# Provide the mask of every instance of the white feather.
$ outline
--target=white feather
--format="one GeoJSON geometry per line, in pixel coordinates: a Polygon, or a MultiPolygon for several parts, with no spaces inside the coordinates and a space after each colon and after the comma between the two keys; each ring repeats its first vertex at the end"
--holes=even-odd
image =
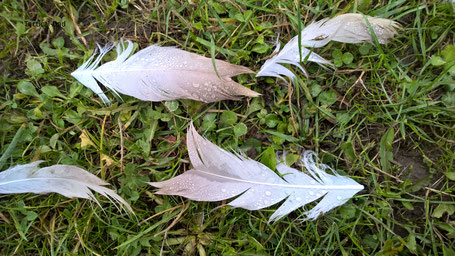
{"type": "Polygon", "coordinates": [[[110,199],[112,199],[121,204],[133,214],[133,211],[129,204],[114,191],[103,186],[108,184],[94,175],[76,166],[64,165],[57,165],[41,168],[37,166],[44,161],[36,161],[31,163],[23,165],[18,165],[10,168],[0,173],[0,194],[25,193],[31,193],[42,194],[54,192],[70,198],[75,197],[94,200],[99,206],[99,203],[91,191],[92,190],[97,192],[110,199]]]}
{"type": "Polygon", "coordinates": [[[207,102],[211,102],[228,99],[237,99],[242,96],[256,97],[260,94],[240,85],[230,78],[243,73],[254,73],[248,68],[232,64],[219,60],[215,60],[216,73],[213,64],[212,59],[195,54],[172,47],[162,47],[155,45],[150,46],[130,56],[133,51],[133,45],[131,41],[127,41],[127,46],[121,43],[116,46],[117,58],[98,67],[99,63],[103,57],[112,47],[108,45],[103,48],[99,47],[100,53],[97,58],[93,61],[95,54],[75,71],[71,75],[84,85],[100,96],[106,104],[111,103],[102,91],[97,82],[98,81],[116,93],[120,93],[132,96],[145,101],[157,101],[181,99],[192,99],[207,102]]]}
{"type": "Polygon", "coordinates": [[[350,178],[338,175],[329,167],[323,164],[316,165],[315,160],[316,156],[312,151],[306,151],[303,155],[302,163],[309,175],[279,163],[277,169],[283,178],[261,163],[244,157],[238,154],[232,154],[222,149],[200,136],[191,124],[187,134],[188,155],[194,168],[167,181],[150,183],[151,185],[159,188],[158,194],[183,196],[192,200],[201,201],[216,201],[225,200],[237,196],[229,205],[250,210],[256,210],[264,208],[285,200],[275,213],[271,216],[270,221],[275,221],[295,210],[311,202],[323,197],[321,201],[313,208],[305,213],[308,219],[315,219],[321,214],[343,204],[364,187],[350,178]],[[335,175],[326,174],[327,169],[331,170],[335,175]]]}
{"type": "MultiPolygon", "coordinates": [[[[331,41],[335,41],[347,43],[373,42],[373,38],[370,32],[369,27],[363,15],[359,14],[343,14],[330,19],[323,19],[309,25],[301,31],[301,56],[299,50],[298,35],[291,39],[278,54],[269,59],[265,62],[256,76],[268,76],[277,77],[284,80],[282,75],[289,77],[293,81],[295,76],[292,72],[280,64],[289,64],[297,66],[307,76],[306,72],[300,64],[301,61],[306,59],[311,62],[315,62],[321,66],[326,65],[334,66],[330,62],[315,53],[310,51],[305,47],[316,48],[323,47],[331,41]]],[[[384,44],[390,41],[396,33],[399,24],[393,21],[386,19],[365,16],[370,24],[374,32],[379,43],[384,44]]]]}

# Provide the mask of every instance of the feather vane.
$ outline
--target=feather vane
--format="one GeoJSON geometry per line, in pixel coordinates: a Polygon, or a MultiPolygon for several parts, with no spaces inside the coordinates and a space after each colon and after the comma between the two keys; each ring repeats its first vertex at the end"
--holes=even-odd
{"type": "Polygon", "coordinates": [[[336,41],[346,43],[355,43],[368,42],[373,43],[373,39],[368,25],[365,19],[367,19],[373,30],[379,43],[384,44],[388,43],[397,33],[396,29],[400,27],[398,23],[388,19],[365,16],[358,14],[343,14],[330,19],[325,19],[312,23],[301,31],[301,55],[299,49],[298,35],[291,39],[278,54],[269,59],[265,62],[256,76],[270,76],[279,78],[284,80],[283,75],[289,77],[293,81],[295,76],[292,72],[280,64],[290,64],[298,67],[308,77],[307,73],[299,62],[306,59],[311,62],[314,62],[324,67],[324,65],[333,67],[332,63],[306,48],[306,47],[315,48],[323,47],[331,41],[336,41]]]}
{"type": "Polygon", "coordinates": [[[0,173],[0,194],[25,193],[31,193],[42,194],[55,192],[67,197],[71,198],[75,197],[94,200],[99,205],[100,205],[91,190],[95,191],[108,198],[122,205],[132,213],[134,212],[128,203],[114,191],[105,187],[108,183],[79,167],[67,165],[57,165],[41,168],[37,167],[44,161],[36,161],[31,163],[12,167],[0,173]]]}
{"type": "Polygon", "coordinates": [[[98,67],[98,65],[105,54],[114,47],[110,45],[103,47],[98,46],[100,53],[94,60],[96,53],[77,69],[71,75],[84,85],[100,96],[107,105],[111,103],[98,85],[97,81],[117,94],[122,93],[146,101],[157,101],[181,99],[191,99],[206,102],[212,102],[229,99],[237,100],[241,96],[255,97],[261,95],[232,80],[230,77],[245,73],[254,73],[250,69],[220,60],[215,60],[216,73],[213,64],[212,59],[172,47],[163,47],[152,45],[130,56],[133,51],[133,44],[130,40],[125,43],[121,43],[116,45],[117,58],[98,67]]]}
{"type": "Polygon", "coordinates": [[[323,197],[315,207],[309,211],[305,212],[307,219],[315,219],[320,215],[344,203],[364,187],[349,177],[344,177],[339,175],[326,165],[322,164],[317,165],[315,161],[316,157],[312,151],[306,151],[303,155],[302,163],[309,175],[282,164],[277,165],[277,169],[283,178],[264,165],[256,161],[248,159],[241,155],[230,153],[218,147],[198,134],[191,123],[187,136],[187,144],[189,157],[194,168],[167,181],[153,182],[149,184],[160,189],[156,193],[166,195],[179,195],[197,201],[218,201],[237,197],[229,205],[250,210],[258,210],[285,200],[283,204],[279,207],[271,217],[269,221],[275,221],[295,210],[311,202],[323,197]],[[334,176],[325,172],[329,169],[333,171],[334,176]]]}

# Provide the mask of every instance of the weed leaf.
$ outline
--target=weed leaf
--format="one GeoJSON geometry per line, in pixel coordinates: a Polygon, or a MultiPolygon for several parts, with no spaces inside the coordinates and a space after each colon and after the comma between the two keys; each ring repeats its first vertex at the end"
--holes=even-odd
{"type": "Polygon", "coordinates": [[[394,131],[393,127],[390,127],[387,131],[382,137],[380,143],[380,159],[381,165],[384,171],[388,171],[391,167],[390,163],[393,159],[392,145],[394,137],[394,131]]]}

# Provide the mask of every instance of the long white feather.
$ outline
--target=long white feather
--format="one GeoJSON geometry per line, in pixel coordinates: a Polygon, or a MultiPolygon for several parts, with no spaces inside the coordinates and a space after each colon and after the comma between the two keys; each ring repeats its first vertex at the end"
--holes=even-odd
{"type": "Polygon", "coordinates": [[[297,66],[307,76],[306,72],[300,63],[301,61],[306,59],[309,61],[314,62],[322,66],[325,65],[333,66],[330,62],[305,47],[316,48],[323,47],[331,41],[335,41],[349,43],[373,42],[373,38],[365,18],[368,20],[374,32],[379,43],[384,44],[389,42],[396,34],[396,29],[400,27],[397,22],[387,19],[364,16],[360,14],[343,14],[330,19],[325,19],[312,23],[301,31],[301,54],[300,56],[299,47],[298,36],[296,36],[289,41],[278,54],[265,62],[256,76],[268,76],[277,77],[284,80],[283,75],[289,77],[293,81],[295,76],[292,72],[280,64],[289,64],[297,66]]]}
{"type": "Polygon", "coordinates": [[[157,101],[181,99],[191,99],[206,102],[211,102],[229,99],[237,99],[241,96],[257,97],[259,94],[233,81],[230,77],[245,73],[253,73],[250,69],[215,59],[216,72],[213,65],[212,59],[195,54],[172,47],[162,47],[155,45],[150,46],[130,56],[133,50],[133,45],[132,41],[126,41],[127,47],[122,43],[116,45],[117,58],[98,67],[98,65],[105,54],[111,50],[112,46],[108,45],[103,48],[99,47],[100,53],[95,60],[93,55],[75,71],[71,75],[84,85],[99,95],[106,104],[111,103],[98,85],[97,80],[115,93],[120,93],[132,96],[145,101],[157,101]]]}
{"type": "Polygon", "coordinates": [[[283,178],[261,163],[244,157],[238,154],[232,154],[222,149],[200,136],[191,124],[187,134],[188,155],[194,168],[167,181],[149,183],[158,188],[157,194],[177,195],[198,201],[218,201],[238,196],[229,205],[250,210],[256,210],[264,208],[285,200],[285,201],[271,217],[269,221],[275,221],[295,210],[311,202],[323,197],[315,207],[305,213],[308,219],[315,219],[321,214],[343,204],[364,187],[351,178],[338,175],[329,166],[322,164],[317,165],[315,161],[317,158],[313,152],[307,150],[303,155],[302,163],[309,175],[282,164],[277,165],[277,169],[283,178]],[[335,175],[326,174],[327,169],[331,170],[335,175]]]}
{"type": "Polygon", "coordinates": [[[99,203],[91,191],[95,191],[108,198],[113,199],[129,210],[132,214],[134,212],[128,203],[114,191],[103,186],[109,184],[94,175],[76,166],[64,165],[57,165],[41,168],[37,167],[44,161],[36,161],[31,163],[23,165],[18,165],[10,168],[0,173],[0,194],[25,193],[31,193],[42,194],[54,192],[70,198],[75,197],[94,200],[99,206],[99,203]]]}

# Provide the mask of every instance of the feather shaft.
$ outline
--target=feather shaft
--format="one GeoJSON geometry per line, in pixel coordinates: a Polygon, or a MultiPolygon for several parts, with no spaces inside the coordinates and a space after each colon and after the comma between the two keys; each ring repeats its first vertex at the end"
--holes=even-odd
{"type": "Polygon", "coordinates": [[[204,172],[197,170],[193,170],[196,172],[200,172],[205,175],[212,176],[217,178],[221,178],[227,180],[237,182],[250,183],[255,185],[259,185],[277,187],[287,188],[308,189],[321,189],[319,190],[326,189],[334,190],[355,189],[361,189],[365,188],[361,185],[303,185],[285,184],[281,184],[262,182],[239,179],[221,175],[214,174],[209,172],[204,172]]]}

